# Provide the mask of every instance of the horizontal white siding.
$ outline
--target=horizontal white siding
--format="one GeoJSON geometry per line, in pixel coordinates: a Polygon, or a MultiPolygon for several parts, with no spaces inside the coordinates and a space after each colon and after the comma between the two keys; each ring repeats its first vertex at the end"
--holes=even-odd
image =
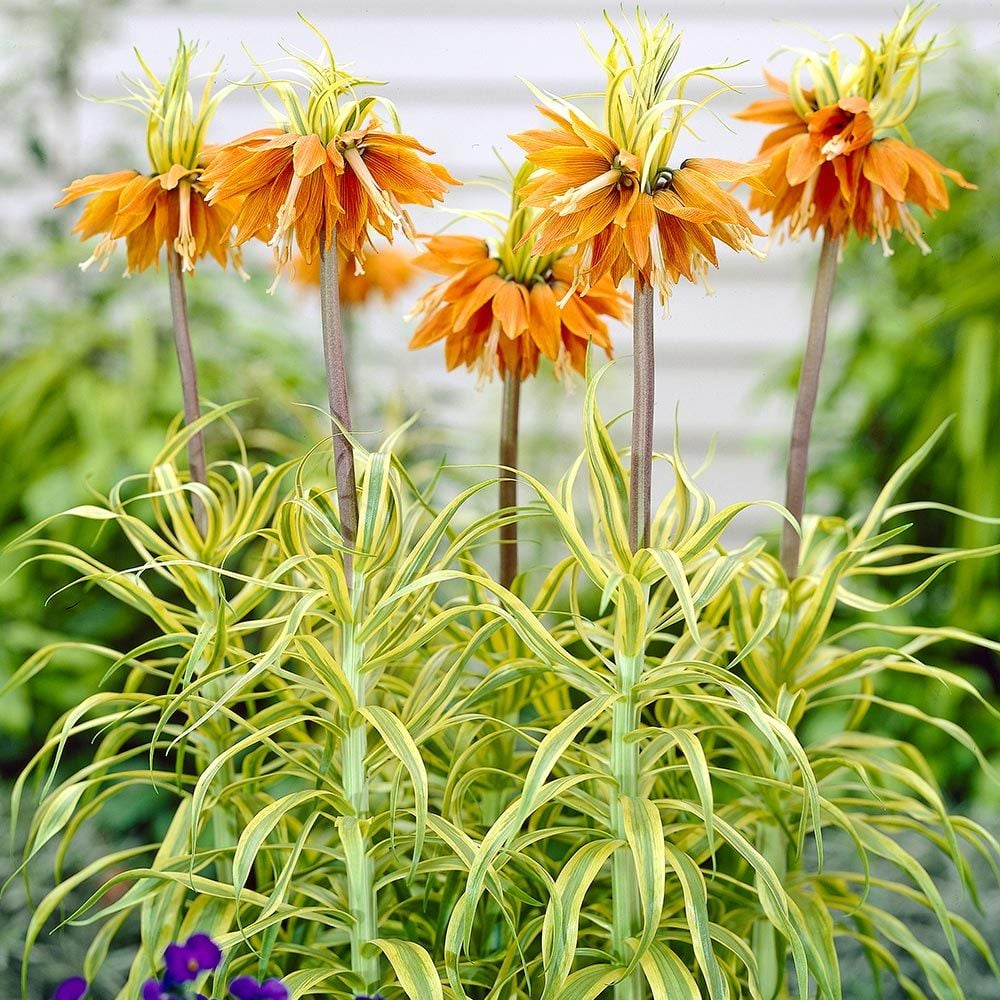
{"type": "MultiPolygon", "coordinates": [[[[578,22],[600,49],[606,45],[599,4],[583,0],[504,0],[467,2],[384,0],[300,4],[242,0],[203,0],[199,3],[132,3],[118,19],[116,31],[89,54],[84,92],[104,97],[120,93],[116,74],[134,72],[133,44],[157,68],[165,66],[175,46],[177,30],[206,43],[205,67],[224,54],[228,78],[239,78],[251,68],[242,45],[265,63],[277,56],[280,39],[314,54],[319,45],[293,14],[298,6],[326,33],[338,58],[353,63],[359,74],[390,81],[383,92],[399,106],[404,128],[438,151],[439,159],[465,181],[499,173],[493,147],[515,166],[519,153],[506,134],[538,124],[533,97],[518,77],[561,95],[597,90],[601,76],[578,35],[578,22]]],[[[782,441],[791,406],[783,402],[753,400],[750,394],[765,373],[802,341],[808,303],[806,274],[817,252],[809,243],[775,248],[765,263],[724,253],[711,298],[695,287],[678,288],[668,318],[658,320],[657,446],[669,451],[676,408],[688,463],[699,466],[710,439],[717,435],[718,451],[704,481],[721,502],[781,496],[778,456],[759,449],[763,440],[782,441]]],[[[760,68],[781,46],[813,44],[795,24],[808,25],[827,38],[843,31],[871,37],[892,24],[902,0],[842,0],[837,4],[799,0],[677,0],[668,7],[685,35],[678,66],[746,60],[726,77],[745,94],[720,97],[714,107],[722,122],[704,113],[697,124],[702,143],[687,138],[678,146],[677,158],[696,154],[748,159],[756,150],[764,128],[742,123],[725,124],[734,110],[760,95],[760,68]]],[[[474,396],[472,377],[442,375],[441,352],[432,349],[407,357],[404,346],[409,334],[395,310],[374,309],[368,320],[360,362],[365,376],[386,383],[386,359],[391,359],[391,378],[407,405],[425,407],[426,418],[469,432],[455,459],[469,461],[493,456],[496,386],[474,396]]],[[[78,137],[76,172],[119,168],[102,154],[106,140],[126,137],[141,164],[142,138],[137,119],[116,105],[78,102],[73,121],[52,122],[49,127],[78,137]]],[[[997,6],[989,0],[945,1],[930,20],[930,31],[957,29],[981,49],[998,45],[997,6]]],[[[560,428],[567,452],[577,449],[580,393],[560,403],[560,392],[530,385],[526,390],[525,423],[560,428]]],[[[218,141],[268,123],[252,89],[241,89],[222,106],[211,136],[218,141]]],[[[621,330],[617,340],[622,361],[606,380],[604,414],[617,414],[629,406],[628,334],[621,330]]],[[[503,207],[496,193],[469,183],[448,198],[452,208],[503,207]]],[[[0,58],[22,58],[32,40],[13,40],[0,58]]],[[[445,217],[421,211],[417,222],[427,230],[439,228],[445,217]]],[[[545,464],[530,471],[549,473],[549,458],[529,447],[525,461],[545,464]]],[[[21,192],[25,201],[49,198],[52,192],[21,192]]],[[[784,55],[775,64],[783,72],[790,59],[784,55]]],[[[760,524],[760,513],[745,523],[760,524]]],[[[316,318],[307,306],[305,321],[316,318]]]]}

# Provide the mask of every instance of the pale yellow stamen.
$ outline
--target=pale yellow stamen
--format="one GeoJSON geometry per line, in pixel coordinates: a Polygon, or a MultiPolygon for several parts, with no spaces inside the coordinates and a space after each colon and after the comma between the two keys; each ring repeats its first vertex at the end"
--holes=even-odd
{"type": "Polygon", "coordinates": [[[174,249],[181,258],[183,271],[194,272],[194,260],[197,250],[196,242],[191,228],[190,205],[191,186],[189,182],[181,180],[178,187],[179,203],[179,231],[173,242],[174,249]]]}
{"type": "Polygon", "coordinates": [[[666,298],[669,293],[665,288],[669,281],[668,275],[658,228],[655,224],[649,234],[649,242],[651,257],[651,276],[653,285],[659,289],[661,304],[666,305],[666,298]]]}
{"type": "Polygon", "coordinates": [[[230,246],[230,257],[232,261],[234,269],[240,278],[245,282],[250,280],[250,276],[244,268],[243,261],[242,248],[235,246],[230,246]]]}
{"type": "Polygon", "coordinates": [[[569,190],[552,200],[551,206],[561,216],[569,215],[574,211],[582,200],[591,195],[618,184],[623,175],[621,170],[613,168],[580,186],[569,190]]]}
{"type": "Polygon", "coordinates": [[[483,350],[477,360],[475,367],[477,374],[477,388],[481,388],[487,381],[491,380],[497,370],[496,359],[501,329],[499,320],[494,317],[490,332],[483,350]]]}
{"type": "Polygon", "coordinates": [[[400,227],[404,235],[411,244],[416,246],[416,230],[409,215],[398,200],[395,194],[389,192],[389,198],[400,221],[400,227]]]}
{"type": "Polygon", "coordinates": [[[905,204],[898,204],[897,208],[899,215],[902,229],[912,242],[920,248],[922,254],[926,255],[932,252],[932,249],[923,238],[921,229],[919,223],[909,210],[905,204]]]}
{"type": "Polygon", "coordinates": [[[818,171],[813,173],[805,183],[799,204],[789,218],[789,235],[796,239],[807,226],[810,219],[815,212],[815,206],[813,202],[813,197],[819,173],[818,171]]]}
{"type": "Polygon", "coordinates": [[[889,211],[886,205],[882,189],[873,185],[872,201],[876,232],[881,243],[884,257],[891,257],[895,253],[888,242],[892,231],[889,216],[889,211]]]}
{"type": "Polygon", "coordinates": [[[303,178],[297,174],[293,174],[286,196],[277,213],[275,231],[268,244],[272,246],[276,267],[275,278],[267,290],[268,294],[274,294],[280,281],[283,272],[291,262],[291,244],[293,236],[296,211],[295,201],[303,178]]]}
{"type": "Polygon", "coordinates": [[[828,140],[821,149],[821,151],[827,160],[831,160],[840,155],[847,143],[840,134],[828,140]]]}
{"type": "Polygon", "coordinates": [[[97,245],[91,256],[86,260],[79,264],[81,271],[87,271],[95,262],[100,261],[99,271],[104,271],[109,262],[109,256],[113,251],[117,241],[109,236],[104,236],[97,245]]]}
{"type": "Polygon", "coordinates": [[[708,280],[709,262],[702,254],[696,253],[692,262],[692,269],[695,274],[697,279],[703,286],[707,295],[714,295],[714,290],[708,280]]]}
{"type": "Polygon", "coordinates": [[[738,244],[738,249],[747,251],[759,261],[764,261],[767,256],[766,250],[760,249],[753,243],[754,235],[750,230],[745,227],[731,224],[730,228],[736,237],[738,244]]]}
{"type": "Polygon", "coordinates": [[[573,372],[571,356],[563,343],[560,343],[557,357],[554,362],[554,376],[568,388],[572,386],[572,378],[573,372]]]}

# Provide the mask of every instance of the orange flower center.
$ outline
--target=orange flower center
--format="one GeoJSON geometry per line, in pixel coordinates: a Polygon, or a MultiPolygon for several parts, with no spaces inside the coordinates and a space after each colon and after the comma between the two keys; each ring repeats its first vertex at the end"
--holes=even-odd
{"type": "Polygon", "coordinates": [[[809,116],[808,128],[815,141],[822,142],[821,152],[829,161],[838,156],[846,156],[868,145],[874,137],[874,130],[869,103],[862,97],[840,98],[836,104],[821,108],[809,116]]]}

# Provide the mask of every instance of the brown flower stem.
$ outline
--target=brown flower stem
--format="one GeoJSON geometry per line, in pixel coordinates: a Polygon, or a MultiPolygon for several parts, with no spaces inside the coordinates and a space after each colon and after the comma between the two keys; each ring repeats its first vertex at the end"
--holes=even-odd
{"type": "MultiPolygon", "coordinates": [[[[343,542],[348,548],[354,545],[358,521],[358,506],[353,448],[347,436],[351,430],[347,380],[344,349],[344,333],[339,296],[338,256],[336,250],[337,236],[334,228],[330,251],[321,251],[320,297],[324,349],[332,430],[332,440],[338,504],[343,542]]],[[[349,587],[352,579],[352,555],[348,552],[344,553],[344,567],[349,587]]]]}
{"type": "MultiPolygon", "coordinates": [[[[499,509],[502,514],[517,506],[517,476],[506,469],[516,469],[518,460],[518,436],[521,381],[518,374],[508,370],[504,377],[502,395],[499,452],[500,477],[499,488],[499,509]]],[[[511,587],[518,571],[518,530],[516,521],[500,526],[500,584],[506,588],[511,587]]]]}
{"type": "Polygon", "coordinates": [[[637,279],[635,283],[633,321],[633,393],[632,438],[629,490],[629,517],[628,522],[629,544],[633,552],[649,545],[651,513],[651,487],[655,382],[653,288],[637,279]]]}
{"type": "MultiPolygon", "coordinates": [[[[840,240],[825,229],[812,303],[807,343],[797,393],[792,428],[787,471],[785,505],[797,522],[801,523],[804,511],[808,455],[813,415],[817,398],[830,308],[835,280],[840,240]]],[[[781,549],[781,562],[790,580],[797,576],[800,554],[801,539],[790,523],[784,522],[781,549]]]]}
{"type": "MultiPolygon", "coordinates": [[[[166,249],[174,343],[180,372],[185,424],[189,425],[200,419],[200,409],[196,367],[191,342],[184,279],[180,257],[174,248],[168,244],[166,249]]],[[[200,430],[189,439],[187,448],[191,481],[207,486],[207,471],[203,435],[200,430]]],[[[199,532],[204,536],[207,529],[207,511],[201,498],[195,495],[192,502],[194,521],[199,532]]]]}

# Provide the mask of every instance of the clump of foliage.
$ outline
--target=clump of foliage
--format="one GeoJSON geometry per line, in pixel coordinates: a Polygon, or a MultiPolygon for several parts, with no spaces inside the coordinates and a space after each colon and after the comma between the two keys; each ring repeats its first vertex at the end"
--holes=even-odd
{"type": "MultiPolygon", "coordinates": [[[[349,955],[374,963],[378,984],[396,978],[409,997],[592,996],[621,979],[628,969],[612,959],[617,910],[609,875],[620,857],[639,874],[641,935],[622,942],[656,996],[725,996],[779,989],[789,948],[802,992],[811,980],[831,998],[843,992],[833,949],[841,934],[859,942],[875,967],[896,970],[893,948],[909,954],[940,996],[962,996],[955,974],[891,913],[868,898],[870,861],[885,860],[899,873],[876,884],[905,900],[920,892],[952,943],[964,934],[990,963],[989,947],[971,925],[949,912],[920,864],[896,844],[903,831],[924,837],[967,874],[962,846],[990,856],[998,846],[986,829],[948,813],[925,759],[912,746],[865,731],[865,716],[877,704],[941,729],[973,756],[979,751],[958,726],[891,700],[884,682],[897,673],[972,692],[926,658],[948,630],[886,627],[894,642],[865,645],[866,629],[830,626],[837,603],[858,604],[858,587],[899,550],[893,495],[928,452],[930,442],[894,477],[861,526],[827,518],[806,534],[806,572],[791,586],[760,540],[728,553],[718,539],[744,505],[717,511],[675,455],[676,484],[653,522],[651,548],[626,554],[624,468],[596,409],[596,382],[588,389],[586,451],[553,493],[532,481],[537,497],[521,515],[546,519],[567,546],[565,558],[520,598],[491,582],[474,553],[503,515],[461,519],[465,504],[486,482],[437,510],[392,458],[392,444],[359,457],[361,509],[352,584],[343,577],[339,520],[313,464],[214,464],[208,535],[198,537],[175,462],[185,436],[173,437],[147,481],[113,490],[108,506],[84,506],[68,513],[124,535],[136,554],[128,567],[105,566],[80,551],[43,545],[44,558],[78,566],[89,580],[148,617],[157,637],[125,652],[94,648],[118,680],[64,715],[18,785],[37,775],[42,796],[25,852],[28,860],[55,838],[68,847],[86,822],[135,788],[156,786],[172,819],[163,840],[113,853],[59,884],[36,908],[28,949],[80,879],[106,869],[116,876],[68,917],[102,925],[82,971],[91,979],[118,929],[138,919],[145,940],[122,996],[133,996],[168,943],[207,928],[233,955],[219,979],[251,970],[280,974],[294,994],[349,995],[363,987],[349,955]],[[850,837],[859,862],[856,871],[826,872],[804,861],[826,830],[850,837]],[[598,521],[589,538],[576,513],[574,482],[585,471],[598,521]],[[90,733],[99,738],[90,764],[61,775],[64,754],[90,733]],[[372,895],[368,950],[349,916],[359,893],[372,895]],[[596,614],[583,610],[592,588],[603,595],[596,614]],[[824,718],[823,736],[809,736],[814,713],[824,718]],[[105,898],[115,882],[129,887],[109,903],[105,898]]],[[[909,551],[913,567],[926,571],[964,554],[909,551]]],[[[41,650],[23,669],[33,675],[61,654],[57,645],[41,650]]]]}
{"type": "MultiPolygon", "coordinates": [[[[0,293],[10,306],[0,318],[0,447],[6,470],[0,490],[0,547],[52,513],[103,494],[128,471],[147,465],[162,447],[162,431],[177,411],[177,377],[172,368],[172,347],[162,311],[146,308],[161,284],[139,274],[125,287],[118,277],[75,276],[76,247],[44,240],[40,246],[0,257],[0,293]],[[49,277],[54,268],[67,274],[56,291],[49,277]]],[[[202,381],[207,398],[247,399],[228,419],[245,433],[245,449],[271,459],[298,452],[319,434],[318,414],[299,401],[323,398],[320,363],[309,344],[289,338],[280,330],[281,309],[261,294],[234,304],[230,285],[207,273],[190,283],[193,320],[205,331],[225,331],[199,340],[202,381]]],[[[12,576],[16,561],[0,554],[0,617],[10,624],[0,632],[0,678],[7,679],[33,650],[58,638],[84,638],[99,643],[132,645],[145,624],[121,605],[92,588],[51,598],[70,579],[69,575],[37,563],[12,576]]],[[[8,766],[37,743],[56,716],[94,690],[103,668],[83,651],[63,659],[59,668],[5,699],[0,714],[2,756],[8,766]]],[[[58,537],[64,543],[85,546],[94,558],[115,564],[126,558],[119,539],[110,533],[65,525],[58,537]]],[[[210,445],[237,460],[242,451],[232,433],[218,433],[210,445]]]]}

